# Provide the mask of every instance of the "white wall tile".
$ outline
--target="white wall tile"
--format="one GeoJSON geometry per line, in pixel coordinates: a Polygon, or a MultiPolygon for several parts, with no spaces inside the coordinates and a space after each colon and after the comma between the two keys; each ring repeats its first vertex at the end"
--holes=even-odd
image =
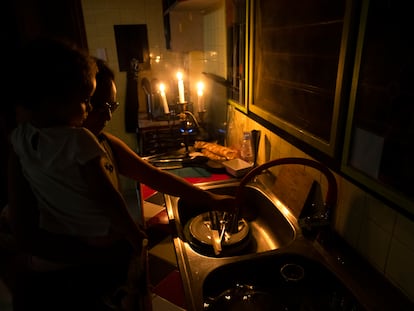
{"type": "Polygon", "coordinates": [[[362,226],[363,219],[366,218],[367,211],[365,201],[365,194],[359,188],[348,182],[344,182],[340,190],[341,192],[338,193],[339,197],[337,209],[337,230],[340,235],[346,239],[349,243],[355,247],[357,246],[362,226]]]}
{"type": "Polygon", "coordinates": [[[366,198],[366,202],[368,209],[368,215],[369,219],[375,223],[385,231],[391,235],[395,227],[396,219],[397,219],[397,215],[396,211],[392,209],[384,203],[368,194],[366,198]]]}
{"type": "Polygon", "coordinates": [[[362,224],[360,235],[358,243],[357,248],[362,255],[375,267],[380,271],[384,272],[389,249],[390,249],[391,237],[389,233],[384,230],[369,218],[364,218],[362,224]]]}
{"type": "Polygon", "coordinates": [[[218,9],[208,13],[204,17],[204,44],[205,50],[209,52],[206,56],[205,71],[215,74],[224,78],[228,77],[227,76],[227,59],[226,36],[226,32],[224,28],[225,22],[225,14],[224,5],[218,9]]]}
{"type": "Polygon", "coordinates": [[[385,275],[409,297],[410,297],[414,304],[414,264],[413,266],[414,258],[414,252],[412,247],[407,247],[407,245],[402,243],[398,239],[393,239],[391,245],[388,260],[385,271],[385,275]]]}
{"type": "Polygon", "coordinates": [[[414,251],[414,222],[402,215],[398,215],[396,219],[396,224],[394,234],[394,238],[398,240],[405,245],[413,251],[414,251]]]}

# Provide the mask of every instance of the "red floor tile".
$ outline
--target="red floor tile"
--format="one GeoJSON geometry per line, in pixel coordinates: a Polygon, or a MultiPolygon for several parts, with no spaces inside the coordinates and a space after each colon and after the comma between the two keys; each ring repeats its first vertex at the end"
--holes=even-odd
{"type": "Polygon", "coordinates": [[[174,270],[153,289],[154,293],[180,307],[185,308],[185,298],[181,279],[180,274],[178,270],[174,270]]]}

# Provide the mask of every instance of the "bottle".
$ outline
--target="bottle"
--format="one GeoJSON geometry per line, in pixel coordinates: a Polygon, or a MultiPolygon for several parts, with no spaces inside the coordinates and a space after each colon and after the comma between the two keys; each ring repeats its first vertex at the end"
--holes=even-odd
{"type": "Polygon", "coordinates": [[[242,141],[240,153],[241,159],[245,161],[250,163],[254,163],[254,157],[252,145],[251,133],[249,132],[244,132],[242,141]]]}

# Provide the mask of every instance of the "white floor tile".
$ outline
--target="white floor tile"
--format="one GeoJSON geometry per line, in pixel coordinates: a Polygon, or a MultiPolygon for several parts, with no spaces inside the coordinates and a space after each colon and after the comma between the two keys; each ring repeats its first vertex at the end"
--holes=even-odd
{"type": "Polygon", "coordinates": [[[144,201],[143,204],[144,214],[145,220],[147,220],[153,217],[165,209],[165,207],[150,202],[144,201]]]}
{"type": "Polygon", "coordinates": [[[173,245],[171,236],[169,236],[149,250],[149,253],[162,259],[176,266],[177,264],[176,256],[174,247],[173,245]]]}

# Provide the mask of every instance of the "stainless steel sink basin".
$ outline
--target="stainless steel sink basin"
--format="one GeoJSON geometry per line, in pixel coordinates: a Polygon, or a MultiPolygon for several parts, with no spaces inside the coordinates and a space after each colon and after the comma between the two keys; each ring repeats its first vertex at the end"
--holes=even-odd
{"type": "MultiPolygon", "coordinates": [[[[244,188],[244,207],[241,217],[247,222],[249,231],[248,235],[244,241],[233,245],[222,245],[222,251],[218,256],[214,253],[212,245],[201,243],[195,239],[188,228],[194,218],[208,211],[207,207],[201,203],[196,205],[191,204],[181,199],[172,202],[176,205],[176,213],[174,217],[176,223],[178,235],[180,239],[188,243],[197,252],[209,256],[217,256],[221,257],[259,253],[278,249],[288,245],[296,238],[296,231],[294,226],[289,220],[288,215],[284,215],[276,206],[276,204],[272,197],[259,188],[249,185],[244,188]]],[[[207,189],[212,192],[223,194],[235,195],[238,185],[238,181],[227,182],[211,183],[204,185],[200,185],[203,189],[207,189]]]]}
{"type": "MultiPolygon", "coordinates": [[[[219,303],[220,297],[228,298],[227,291],[231,291],[232,296],[243,295],[243,291],[250,291],[266,287],[258,299],[265,305],[270,305],[269,292],[272,297],[278,289],[270,286],[272,281],[267,279],[267,270],[271,271],[272,261],[287,257],[272,257],[287,253],[307,254],[313,252],[313,248],[303,234],[302,225],[313,224],[314,214],[308,214],[301,225],[291,209],[283,204],[276,196],[273,190],[276,178],[268,168],[277,165],[307,165],[320,171],[326,175],[329,185],[324,206],[330,206],[336,203],[336,186],[335,177],[319,163],[306,159],[287,158],[268,162],[253,169],[241,180],[236,179],[202,184],[196,184],[202,189],[221,194],[235,195],[237,203],[235,217],[230,217],[230,234],[239,233],[236,229],[239,221],[246,221],[249,227],[249,237],[246,244],[236,245],[240,247],[223,248],[220,253],[215,252],[212,243],[204,245],[193,241],[194,232],[189,225],[193,224],[200,215],[209,215],[209,208],[201,202],[197,204],[191,204],[182,199],[166,195],[165,200],[169,219],[176,232],[173,240],[183,284],[188,310],[206,310],[205,302],[215,302],[219,303]],[[229,280],[238,280],[236,284],[226,282],[229,280]],[[238,279],[240,275],[246,275],[246,278],[238,279]],[[260,265],[257,277],[255,272],[260,265]],[[245,269],[251,271],[244,274],[245,269]],[[267,259],[258,259],[272,256],[267,259]]],[[[325,220],[327,214],[318,210],[317,217],[318,223],[324,224],[321,220],[325,220]]],[[[223,310],[248,310],[239,305],[234,308],[223,307],[223,310]]],[[[214,234],[211,232],[210,241],[212,241],[214,234]]],[[[219,307],[209,310],[221,310],[219,307]]],[[[305,283],[297,281],[296,285],[305,283]]],[[[202,219],[206,221],[208,227],[207,217],[202,219]]],[[[210,222],[210,226],[218,221],[210,222]]],[[[310,271],[317,270],[313,266],[310,271]]],[[[319,273],[326,270],[319,269],[319,273]]]]}
{"type": "MultiPolygon", "coordinates": [[[[266,255],[286,249],[290,249],[302,244],[302,234],[295,217],[290,212],[272,193],[260,178],[253,183],[245,186],[245,206],[240,215],[249,225],[250,240],[246,247],[233,251],[228,251],[223,248],[223,252],[218,257],[214,254],[212,245],[202,249],[195,246],[190,240],[187,233],[187,224],[197,216],[208,211],[207,207],[200,202],[200,204],[191,204],[177,197],[165,195],[165,202],[170,223],[175,231],[173,239],[178,265],[183,282],[183,286],[186,297],[186,306],[188,310],[203,310],[203,285],[206,278],[213,270],[227,264],[243,260],[250,260],[261,254],[266,255]]],[[[200,183],[196,186],[217,193],[233,195],[241,182],[237,178],[224,181],[200,183]]]]}
{"type": "MultiPolygon", "coordinates": [[[[166,205],[170,220],[177,232],[173,240],[177,256],[177,261],[183,282],[188,310],[296,310],[365,310],[345,284],[326,266],[326,262],[310,241],[304,237],[297,220],[283,204],[279,202],[269,189],[269,180],[263,175],[253,183],[245,185],[245,203],[240,215],[249,223],[252,239],[247,247],[236,253],[224,253],[219,256],[214,255],[212,247],[208,248],[210,252],[198,248],[193,245],[186,234],[186,224],[194,218],[208,210],[202,203],[194,205],[175,197],[165,196],[166,205]]],[[[240,180],[212,182],[197,185],[202,188],[216,193],[233,195],[238,188],[240,180]]]]}
{"type": "Polygon", "coordinates": [[[236,262],[221,266],[209,273],[203,283],[204,310],[330,310],[364,310],[353,295],[332,272],[319,262],[302,255],[290,253],[279,253],[236,262]]]}

